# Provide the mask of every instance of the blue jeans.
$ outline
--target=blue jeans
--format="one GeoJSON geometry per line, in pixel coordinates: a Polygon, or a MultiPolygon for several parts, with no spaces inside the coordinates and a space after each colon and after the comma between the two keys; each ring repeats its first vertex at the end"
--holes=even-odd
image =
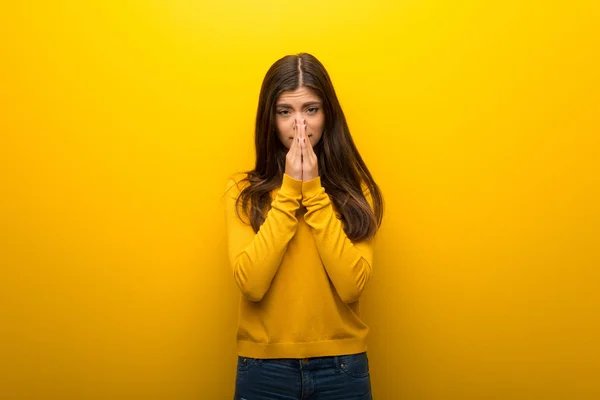
{"type": "Polygon", "coordinates": [[[302,359],[260,359],[238,356],[235,393],[234,400],[302,400],[306,399],[317,400],[372,400],[369,368],[367,354],[365,352],[356,354],[302,359]]]}

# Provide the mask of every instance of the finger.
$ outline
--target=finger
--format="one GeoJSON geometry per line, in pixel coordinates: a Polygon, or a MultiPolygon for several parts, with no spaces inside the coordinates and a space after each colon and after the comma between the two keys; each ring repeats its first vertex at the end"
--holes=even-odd
{"type": "Polygon", "coordinates": [[[312,143],[308,134],[306,131],[306,126],[304,136],[306,144],[307,155],[308,154],[312,156],[314,153],[312,143]]]}
{"type": "Polygon", "coordinates": [[[304,119],[298,122],[300,122],[300,123],[301,141],[306,139],[306,123],[304,119]]]}
{"type": "Polygon", "coordinates": [[[293,156],[295,153],[295,135],[294,133],[294,138],[293,136],[292,141],[288,149],[288,155],[293,157],[293,156]]]}
{"type": "Polygon", "coordinates": [[[311,142],[309,134],[305,134],[307,145],[310,153],[311,151],[312,153],[313,145],[312,147],[312,142],[311,142]]]}
{"type": "Polygon", "coordinates": [[[292,140],[292,144],[294,147],[297,141],[297,133],[296,124],[294,120],[292,128],[293,137],[292,140]]]}
{"type": "Polygon", "coordinates": [[[300,125],[296,124],[296,132],[294,140],[295,142],[295,157],[296,157],[301,160],[301,156],[302,154],[300,146],[300,144],[301,138],[300,140],[299,126],[300,125]]]}
{"type": "MultiPolygon", "coordinates": [[[[302,138],[300,127],[300,122],[299,120],[295,120],[295,134],[296,146],[299,151],[300,145],[301,140],[302,142],[301,136],[302,138]]],[[[300,155],[300,152],[298,152],[298,155],[300,155]]]]}
{"type": "Polygon", "coordinates": [[[305,123],[305,127],[304,136],[307,143],[307,149],[309,153],[312,153],[312,144],[308,131],[308,126],[306,122],[305,123]]]}
{"type": "Polygon", "coordinates": [[[298,138],[300,138],[300,142],[302,137],[301,132],[301,120],[295,120],[295,124],[297,133],[298,134],[298,138]]]}
{"type": "Polygon", "coordinates": [[[303,160],[303,163],[307,158],[307,154],[308,156],[306,149],[306,142],[304,138],[301,138],[299,144],[300,142],[300,149],[303,160]]]}
{"type": "Polygon", "coordinates": [[[305,119],[302,122],[303,127],[303,131],[306,138],[307,127],[307,123],[305,119]]]}

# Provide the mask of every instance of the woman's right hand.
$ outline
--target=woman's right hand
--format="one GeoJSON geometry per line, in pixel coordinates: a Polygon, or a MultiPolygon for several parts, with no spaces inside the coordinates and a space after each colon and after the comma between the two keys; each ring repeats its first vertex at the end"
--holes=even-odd
{"type": "Polygon", "coordinates": [[[294,132],[294,136],[292,144],[289,149],[286,158],[285,174],[289,175],[291,177],[296,180],[302,180],[302,156],[301,149],[299,141],[299,130],[295,119],[293,128],[294,132]]]}

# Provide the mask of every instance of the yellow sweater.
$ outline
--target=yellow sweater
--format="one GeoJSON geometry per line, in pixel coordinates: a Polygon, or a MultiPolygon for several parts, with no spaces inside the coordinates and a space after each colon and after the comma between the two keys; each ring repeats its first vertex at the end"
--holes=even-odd
{"type": "MultiPolygon", "coordinates": [[[[306,183],[284,174],[281,187],[273,191],[271,207],[259,232],[255,234],[244,213],[240,213],[246,222],[242,222],[236,215],[235,202],[243,186],[237,182],[244,176],[236,173],[228,182],[225,203],[228,255],[234,278],[241,291],[237,340],[239,355],[256,358],[304,358],[359,353],[367,350],[366,339],[369,329],[360,316],[358,299],[371,275],[373,254],[373,239],[353,244],[344,233],[342,221],[337,218],[332,202],[322,186],[320,176],[306,183]]],[[[373,208],[371,197],[363,185],[363,192],[373,208]]]]}

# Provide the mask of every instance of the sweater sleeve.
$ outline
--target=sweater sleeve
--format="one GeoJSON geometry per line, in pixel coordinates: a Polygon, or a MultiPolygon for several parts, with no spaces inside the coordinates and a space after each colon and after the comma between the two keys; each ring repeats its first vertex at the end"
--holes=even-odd
{"type": "MultiPolygon", "coordinates": [[[[302,183],[303,203],[307,210],[304,216],[306,223],[311,227],[317,248],[328,275],[341,299],[346,303],[356,302],[360,296],[370,278],[372,269],[373,251],[373,238],[367,241],[353,243],[347,236],[343,229],[343,223],[337,217],[330,198],[321,184],[320,176],[310,181],[302,183]]],[[[366,199],[373,208],[371,196],[367,192],[366,199]]]]}
{"type": "MultiPolygon", "coordinates": [[[[256,234],[250,224],[242,221],[236,214],[236,199],[241,191],[234,179],[228,180],[225,204],[227,241],[229,262],[233,270],[234,278],[243,295],[252,301],[260,301],[267,292],[278,269],[289,242],[297,230],[296,210],[302,197],[302,181],[296,180],[284,173],[282,185],[272,202],[264,222],[256,234]]],[[[245,216],[238,204],[241,217],[245,216]]]]}

